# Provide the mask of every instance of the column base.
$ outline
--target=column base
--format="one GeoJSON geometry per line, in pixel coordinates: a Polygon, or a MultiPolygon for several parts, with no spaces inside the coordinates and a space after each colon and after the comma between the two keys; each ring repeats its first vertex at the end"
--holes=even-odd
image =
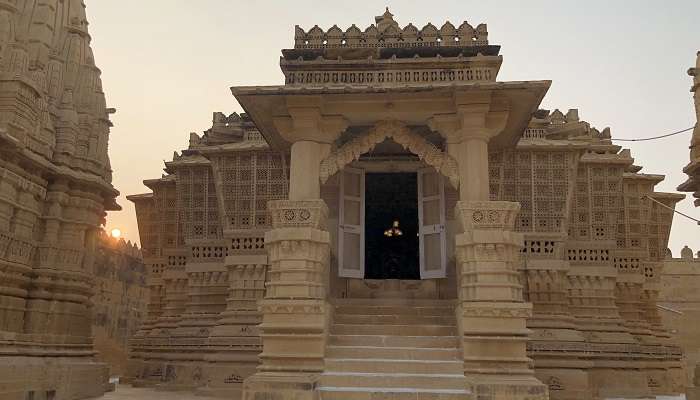
{"type": "Polygon", "coordinates": [[[466,377],[467,383],[471,386],[474,399],[479,400],[549,400],[548,388],[532,376],[524,376],[520,377],[509,375],[472,375],[466,377]]]}
{"type": "Polygon", "coordinates": [[[260,372],[245,380],[243,386],[243,395],[242,400],[320,400],[319,391],[317,390],[320,374],[288,373],[278,373],[260,372]]]}
{"type": "Polygon", "coordinates": [[[686,400],[700,400],[700,387],[688,387],[686,390],[686,400]]]}

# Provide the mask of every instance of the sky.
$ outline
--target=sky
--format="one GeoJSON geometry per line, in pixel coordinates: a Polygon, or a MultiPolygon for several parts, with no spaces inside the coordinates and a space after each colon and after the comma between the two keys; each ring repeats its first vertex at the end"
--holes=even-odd
{"type": "MultiPolygon", "coordinates": [[[[580,117],[599,129],[610,127],[614,138],[634,138],[654,136],[691,127],[696,123],[687,69],[695,64],[696,51],[700,50],[700,0],[657,1],[506,1],[443,0],[438,3],[411,0],[373,1],[332,1],[136,0],[86,0],[93,49],[101,74],[109,108],[116,107],[109,146],[115,187],[123,194],[117,199],[124,211],[108,213],[107,229],[120,228],[126,240],[139,241],[134,208],[124,195],[148,192],[142,180],[161,177],[164,160],[171,160],[173,152],[187,147],[190,132],[200,133],[211,126],[212,112],[242,112],[228,88],[239,85],[275,85],[284,83],[279,66],[280,49],[293,47],[294,24],[307,30],[317,24],[325,30],[336,24],[343,30],[354,23],[363,30],[388,6],[401,27],[411,22],[419,28],[430,22],[439,27],[448,19],[457,27],[464,19],[473,25],[488,23],[490,44],[502,45],[503,65],[497,80],[553,80],[553,84],[543,102],[542,109],[578,109],[580,117]]],[[[690,132],[662,140],[620,144],[631,149],[637,165],[645,166],[642,172],[667,175],[656,190],[673,192],[685,179],[682,169],[688,162],[690,132]]],[[[700,251],[700,225],[679,216],[675,217],[669,246],[677,257],[684,244],[700,251]]],[[[700,209],[693,208],[690,196],[678,205],[678,210],[700,219],[700,209]]]]}

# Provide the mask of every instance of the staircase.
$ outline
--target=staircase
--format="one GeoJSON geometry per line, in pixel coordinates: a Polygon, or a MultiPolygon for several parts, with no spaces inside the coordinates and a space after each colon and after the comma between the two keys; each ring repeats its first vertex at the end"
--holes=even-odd
{"type": "Polygon", "coordinates": [[[434,300],[383,299],[344,299],[336,301],[334,320],[326,352],[325,371],[321,379],[320,400],[368,400],[381,399],[402,400],[415,399],[464,400],[472,397],[466,388],[454,314],[454,305],[452,301],[434,300]]]}

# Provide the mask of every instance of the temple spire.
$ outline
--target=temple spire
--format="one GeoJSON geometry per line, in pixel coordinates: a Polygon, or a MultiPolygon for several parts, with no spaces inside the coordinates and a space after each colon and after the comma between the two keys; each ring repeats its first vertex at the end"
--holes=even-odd
{"type": "Polygon", "coordinates": [[[388,27],[393,26],[399,28],[398,24],[393,18],[394,15],[389,11],[389,7],[386,7],[385,12],[380,16],[376,16],[375,19],[377,26],[378,31],[381,32],[385,31],[388,27]]]}

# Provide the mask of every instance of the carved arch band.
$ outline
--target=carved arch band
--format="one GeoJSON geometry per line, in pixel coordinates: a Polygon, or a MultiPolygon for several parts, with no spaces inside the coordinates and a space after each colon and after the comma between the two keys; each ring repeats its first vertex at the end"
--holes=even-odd
{"type": "Polygon", "coordinates": [[[454,188],[459,188],[459,177],[457,161],[421,136],[413,132],[403,122],[393,121],[380,121],[368,132],[351,140],[334,151],[320,163],[320,179],[323,184],[332,176],[354,161],[358,160],[361,155],[370,151],[377,145],[385,140],[390,138],[418,157],[427,164],[433,167],[439,172],[446,177],[454,188]]]}

